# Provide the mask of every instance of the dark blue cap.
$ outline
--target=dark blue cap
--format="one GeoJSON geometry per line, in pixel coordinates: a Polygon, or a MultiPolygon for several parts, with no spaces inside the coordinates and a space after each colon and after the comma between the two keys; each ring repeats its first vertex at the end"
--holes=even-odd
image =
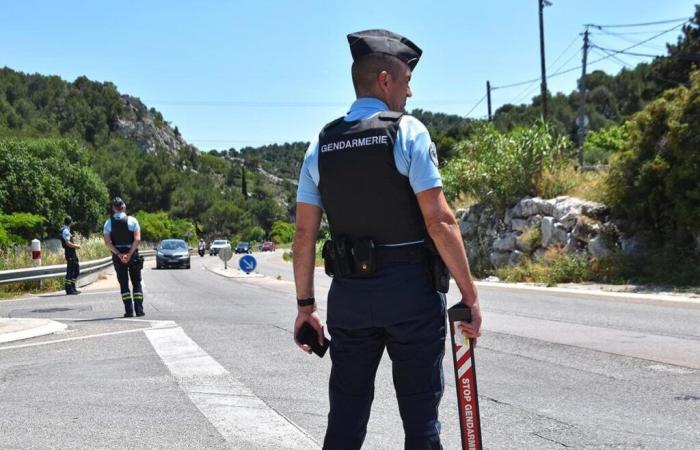
{"type": "Polygon", "coordinates": [[[410,40],[402,36],[387,30],[377,29],[352,33],[347,36],[350,47],[353,60],[356,61],[367,55],[374,53],[381,53],[395,56],[404,62],[413,70],[417,64],[422,54],[422,50],[410,40]]]}
{"type": "Polygon", "coordinates": [[[113,206],[119,209],[123,208],[125,205],[123,200],[118,196],[117,196],[113,198],[112,203],[113,206]]]}

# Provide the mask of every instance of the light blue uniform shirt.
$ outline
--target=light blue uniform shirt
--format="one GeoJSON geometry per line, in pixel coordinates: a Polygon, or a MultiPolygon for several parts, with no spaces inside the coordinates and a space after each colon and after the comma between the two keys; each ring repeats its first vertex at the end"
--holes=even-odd
{"type": "MultiPolygon", "coordinates": [[[[129,231],[133,232],[140,231],[140,226],[136,218],[130,215],[127,219],[127,224],[129,231]]],[[[103,234],[110,234],[112,230],[111,229],[111,219],[107,219],[104,225],[103,230],[103,234]]],[[[123,212],[118,212],[113,214],[114,219],[121,219],[127,215],[123,212]]]]}
{"type": "Polygon", "coordinates": [[[64,225],[61,230],[61,234],[62,238],[66,241],[70,241],[71,237],[70,227],[64,225]]]}
{"type": "MultiPolygon", "coordinates": [[[[437,156],[426,127],[417,119],[405,114],[400,121],[394,151],[394,159],[398,172],[407,177],[415,194],[429,189],[442,186],[442,182],[437,165],[437,156]]],[[[318,166],[318,135],[312,141],[305,155],[301,171],[297,193],[297,202],[310,204],[323,208],[321,197],[318,187],[320,177],[318,166]]],[[[343,120],[348,121],[364,120],[389,109],[385,103],[377,98],[371,97],[363,97],[356,100],[343,120]]]]}

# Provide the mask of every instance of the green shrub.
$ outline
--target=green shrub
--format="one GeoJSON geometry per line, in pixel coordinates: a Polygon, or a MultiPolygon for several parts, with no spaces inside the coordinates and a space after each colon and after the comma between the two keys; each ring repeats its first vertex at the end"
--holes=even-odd
{"type": "MultiPolygon", "coordinates": [[[[35,214],[27,213],[13,213],[8,215],[4,214],[0,214],[0,228],[5,232],[7,243],[2,245],[3,238],[0,238],[0,246],[4,247],[12,243],[21,244],[36,238],[43,237],[45,231],[44,226],[47,220],[43,217],[35,214]]],[[[55,234],[58,235],[58,228],[55,234]]]]}
{"type": "Polygon", "coordinates": [[[564,137],[554,138],[543,122],[539,122],[528,128],[518,128],[506,133],[500,132],[491,123],[484,123],[475,128],[471,136],[457,145],[455,157],[448,162],[443,172],[445,194],[452,200],[463,193],[473,196],[481,203],[501,208],[507,206],[520,197],[527,195],[538,195],[537,186],[546,168],[552,169],[564,165],[573,154],[573,149],[568,139],[564,137]]]}
{"type": "Polygon", "coordinates": [[[294,238],[295,230],[295,225],[282,221],[275,221],[271,228],[270,234],[270,238],[273,242],[283,244],[292,242],[294,238]]]}
{"type": "Polygon", "coordinates": [[[629,137],[619,152],[613,155],[606,183],[607,200],[614,214],[641,228],[653,230],[662,242],[679,242],[688,239],[700,230],[700,124],[700,71],[692,75],[692,84],[690,88],[681,87],[668,91],[660,98],[649,104],[625,124],[629,137]]]}
{"type": "Polygon", "coordinates": [[[630,137],[629,133],[624,125],[618,125],[595,131],[588,133],[584,145],[584,162],[588,164],[608,164],[610,156],[625,146],[630,137]]]}
{"type": "Polygon", "coordinates": [[[15,213],[29,211],[46,219],[44,225],[51,228],[43,231],[51,235],[57,233],[65,214],[71,215],[75,222],[75,229],[83,233],[94,231],[98,226],[103,214],[108,197],[105,185],[89,166],[88,155],[84,148],[74,141],[63,139],[0,139],[0,165],[2,172],[0,179],[0,210],[6,213],[15,213]]]}
{"type": "Polygon", "coordinates": [[[150,213],[143,211],[139,211],[133,215],[139,222],[142,240],[149,242],[157,242],[161,240],[174,238],[179,239],[183,239],[193,244],[197,239],[196,231],[194,226],[190,221],[183,219],[174,220],[165,212],[150,213]]]}

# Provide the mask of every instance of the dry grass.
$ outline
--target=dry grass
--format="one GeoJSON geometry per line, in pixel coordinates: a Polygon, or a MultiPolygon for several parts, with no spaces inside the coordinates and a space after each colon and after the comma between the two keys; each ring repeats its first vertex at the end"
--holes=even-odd
{"type": "Polygon", "coordinates": [[[560,247],[551,247],[539,261],[526,260],[518,266],[508,266],[496,269],[496,276],[502,280],[513,282],[527,282],[540,283],[552,286],[558,283],[577,283],[594,279],[596,275],[592,264],[582,255],[567,255],[560,247]]]}
{"type": "Polygon", "coordinates": [[[544,198],[551,198],[562,195],[577,197],[592,201],[600,202],[604,202],[604,180],[607,172],[603,171],[578,171],[572,164],[564,167],[553,169],[546,169],[537,183],[536,187],[538,194],[544,198]]]}

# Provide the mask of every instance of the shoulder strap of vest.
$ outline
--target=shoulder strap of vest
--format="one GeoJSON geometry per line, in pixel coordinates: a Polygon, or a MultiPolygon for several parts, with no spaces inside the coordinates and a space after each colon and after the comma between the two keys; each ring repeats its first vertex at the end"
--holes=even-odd
{"type": "Polygon", "coordinates": [[[343,121],[344,120],[344,116],[336,119],[325,125],[321,132],[322,133],[326,132],[329,129],[337,125],[343,121]]]}
{"type": "Polygon", "coordinates": [[[379,119],[387,121],[391,121],[398,122],[404,114],[403,112],[387,111],[383,111],[385,112],[382,112],[378,115],[379,119]]]}

